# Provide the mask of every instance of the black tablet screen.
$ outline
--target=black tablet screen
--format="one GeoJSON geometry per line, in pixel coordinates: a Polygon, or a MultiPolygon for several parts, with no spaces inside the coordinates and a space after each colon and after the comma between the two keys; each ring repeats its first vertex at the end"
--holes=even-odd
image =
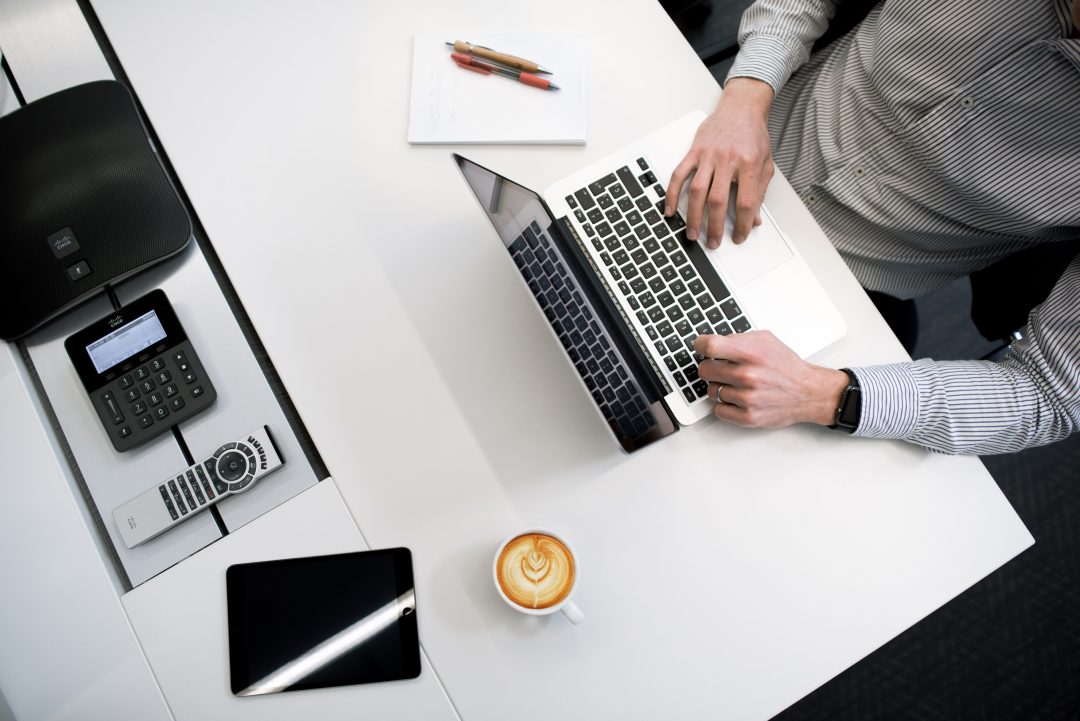
{"type": "Polygon", "coordinates": [[[234,565],[227,572],[231,680],[233,694],[250,695],[417,677],[420,671],[416,616],[410,553],[406,548],[234,565]]]}

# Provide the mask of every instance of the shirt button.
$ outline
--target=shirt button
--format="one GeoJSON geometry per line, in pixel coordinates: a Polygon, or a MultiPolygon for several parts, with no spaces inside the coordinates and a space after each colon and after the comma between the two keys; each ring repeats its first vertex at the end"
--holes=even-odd
{"type": "Polygon", "coordinates": [[[807,201],[811,203],[816,201],[816,195],[812,193],[807,196],[807,201]]]}
{"type": "Polygon", "coordinates": [[[857,167],[854,172],[855,172],[856,176],[861,177],[865,174],[865,171],[863,167],[857,167]]]}
{"type": "Polygon", "coordinates": [[[964,97],[961,101],[961,106],[966,109],[970,108],[974,105],[974,101],[972,97],[968,96],[969,97],[964,97]]]}

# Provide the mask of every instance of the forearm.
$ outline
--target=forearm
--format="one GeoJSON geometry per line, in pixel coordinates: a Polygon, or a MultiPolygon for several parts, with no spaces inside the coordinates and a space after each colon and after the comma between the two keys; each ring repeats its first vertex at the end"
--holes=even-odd
{"type": "Polygon", "coordinates": [[[856,435],[908,440],[941,452],[977,454],[1005,453],[1057,441],[1080,429],[1080,258],[1075,259],[1058,282],[1046,301],[1032,313],[1022,341],[1015,342],[1004,362],[972,361],[935,362],[930,360],[854,369],[862,388],[862,414],[856,435]]]}
{"type": "Polygon", "coordinates": [[[839,0],[757,0],[742,16],[739,34],[740,51],[727,77],[728,82],[735,78],[752,78],[768,83],[777,94],[792,73],[807,60],[814,42],[823,35],[836,10],[839,0]]]}

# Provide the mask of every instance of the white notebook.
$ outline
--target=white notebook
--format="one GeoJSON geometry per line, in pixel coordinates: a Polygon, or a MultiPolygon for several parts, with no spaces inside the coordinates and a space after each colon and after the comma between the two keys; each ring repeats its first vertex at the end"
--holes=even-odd
{"type": "Polygon", "coordinates": [[[585,40],[579,36],[540,34],[506,34],[458,35],[449,32],[438,35],[426,34],[414,37],[411,98],[408,142],[420,144],[436,143],[475,144],[585,144],[586,120],[584,96],[585,62],[585,40]],[[451,57],[453,49],[444,43],[462,40],[534,61],[552,72],[547,78],[560,87],[558,91],[542,90],[502,76],[481,74],[458,67],[451,57]]]}

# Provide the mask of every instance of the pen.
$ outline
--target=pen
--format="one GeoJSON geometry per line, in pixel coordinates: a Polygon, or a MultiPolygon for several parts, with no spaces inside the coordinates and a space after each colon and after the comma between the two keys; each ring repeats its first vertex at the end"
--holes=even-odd
{"type": "Polygon", "coordinates": [[[482,62],[468,55],[454,52],[451,57],[456,64],[463,68],[486,75],[493,73],[516,80],[522,83],[545,90],[559,90],[558,86],[546,79],[530,73],[517,71],[482,62]]]}
{"type": "Polygon", "coordinates": [[[505,66],[510,69],[528,73],[552,74],[552,71],[546,69],[535,62],[507,54],[498,52],[490,48],[469,43],[464,41],[457,40],[452,43],[446,42],[445,44],[454,48],[455,52],[476,56],[497,64],[505,66]]]}

